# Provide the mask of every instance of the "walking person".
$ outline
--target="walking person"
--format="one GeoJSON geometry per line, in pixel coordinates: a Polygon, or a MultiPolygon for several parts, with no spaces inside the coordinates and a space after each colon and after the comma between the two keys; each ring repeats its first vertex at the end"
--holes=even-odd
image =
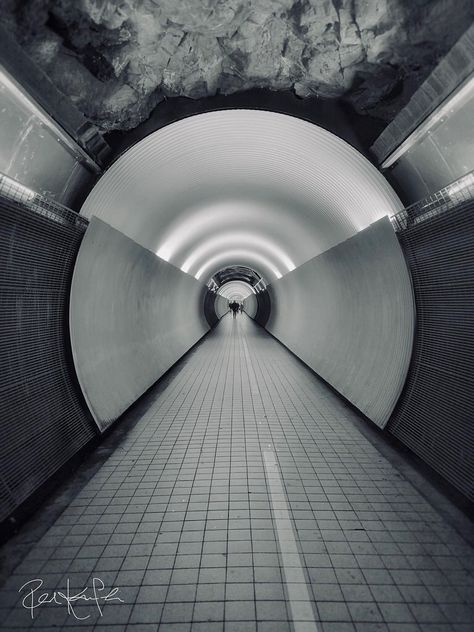
{"type": "Polygon", "coordinates": [[[230,303],[229,306],[232,312],[234,320],[236,318],[237,312],[239,309],[239,304],[236,302],[234,301],[230,303]]]}

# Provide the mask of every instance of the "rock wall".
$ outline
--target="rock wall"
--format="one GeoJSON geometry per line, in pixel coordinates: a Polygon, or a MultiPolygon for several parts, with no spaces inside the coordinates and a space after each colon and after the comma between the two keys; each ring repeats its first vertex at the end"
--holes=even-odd
{"type": "Polygon", "coordinates": [[[388,121],[398,112],[440,59],[452,46],[474,18],[473,0],[2,0],[1,19],[58,88],[104,131],[131,129],[147,118],[154,107],[164,99],[181,95],[195,99],[216,94],[229,94],[257,87],[293,91],[299,96],[344,97],[357,111],[388,121]]]}

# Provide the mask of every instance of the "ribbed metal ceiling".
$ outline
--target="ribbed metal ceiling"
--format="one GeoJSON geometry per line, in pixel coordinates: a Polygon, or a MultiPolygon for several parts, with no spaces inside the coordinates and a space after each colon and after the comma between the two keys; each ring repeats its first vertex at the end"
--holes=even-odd
{"type": "Polygon", "coordinates": [[[255,294],[255,290],[247,283],[243,281],[238,280],[236,281],[230,281],[221,286],[218,291],[218,294],[223,297],[230,300],[235,300],[242,301],[250,295],[255,294]]]}
{"type": "Polygon", "coordinates": [[[224,266],[237,264],[252,267],[271,280],[350,237],[383,216],[398,211],[402,205],[385,179],[361,154],[335,135],[308,122],[278,113],[250,110],[227,110],[193,116],[160,129],[138,143],[119,158],[99,181],[85,202],[82,212],[87,216],[96,215],[139,243],[193,275],[201,272],[203,281],[224,266]]]}

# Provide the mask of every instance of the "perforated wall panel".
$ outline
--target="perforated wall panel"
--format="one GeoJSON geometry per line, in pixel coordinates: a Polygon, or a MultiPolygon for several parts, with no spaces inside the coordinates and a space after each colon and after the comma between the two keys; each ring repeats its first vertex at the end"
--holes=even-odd
{"type": "Polygon", "coordinates": [[[406,255],[412,275],[417,309],[417,321],[412,361],[404,390],[387,429],[449,481],[472,501],[474,497],[474,231],[474,201],[470,200],[444,212],[408,226],[399,232],[399,238],[406,255]]]}
{"type": "Polygon", "coordinates": [[[77,386],[69,348],[67,323],[69,290],[75,258],[85,229],[86,222],[73,219],[78,216],[64,208],[63,216],[47,211],[40,213],[24,207],[20,204],[0,197],[0,395],[1,405],[0,428],[0,522],[36,490],[95,435],[93,422],[87,415],[77,386]]]}

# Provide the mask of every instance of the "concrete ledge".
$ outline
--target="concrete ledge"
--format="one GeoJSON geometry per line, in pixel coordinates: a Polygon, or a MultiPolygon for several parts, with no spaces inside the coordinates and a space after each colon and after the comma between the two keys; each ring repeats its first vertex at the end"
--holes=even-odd
{"type": "Polygon", "coordinates": [[[61,93],[53,84],[47,76],[32,60],[0,24],[0,63],[5,69],[25,90],[28,95],[42,108],[47,112],[50,116],[99,166],[103,166],[107,163],[111,153],[110,147],[96,128],[73,104],[68,97],[61,93]]]}
{"type": "Polygon", "coordinates": [[[405,107],[385,129],[372,146],[371,150],[381,164],[435,109],[474,71],[474,26],[471,26],[439,64],[416,92],[405,107]]]}

